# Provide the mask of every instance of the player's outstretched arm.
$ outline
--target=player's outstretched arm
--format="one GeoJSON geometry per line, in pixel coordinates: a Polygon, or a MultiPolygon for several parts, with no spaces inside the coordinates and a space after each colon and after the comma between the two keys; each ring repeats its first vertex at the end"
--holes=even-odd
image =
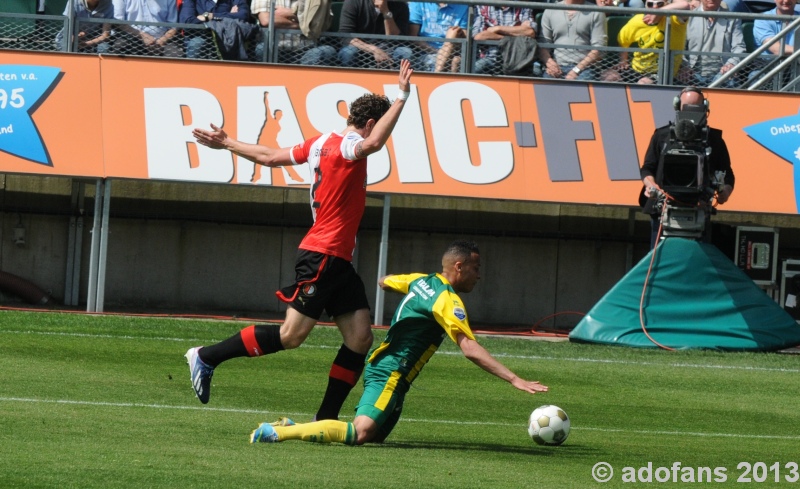
{"type": "Polygon", "coordinates": [[[519,377],[504,365],[496,359],[484,348],[476,341],[469,338],[465,335],[460,333],[457,336],[457,343],[466,357],[481,368],[489,373],[509,382],[517,389],[533,394],[548,391],[548,387],[541,384],[537,381],[528,381],[519,377]]]}
{"type": "Polygon", "coordinates": [[[413,72],[409,60],[401,60],[399,74],[399,88],[400,92],[405,94],[405,98],[398,96],[389,109],[376,123],[370,135],[361,142],[355,151],[358,158],[363,158],[380,150],[385,144],[398,120],[410,91],[410,79],[413,72]]]}
{"type": "Polygon", "coordinates": [[[237,155],[255,163],[271,167],[293,165],[290,154],[290,148],[271,148],[266,146],[246,143],[230,138],[224,130],[211,123],[212,130],[207,130],[199,128],[195,128],[192,133],[198,143],[213,149],[226,149],[237,155]]]}

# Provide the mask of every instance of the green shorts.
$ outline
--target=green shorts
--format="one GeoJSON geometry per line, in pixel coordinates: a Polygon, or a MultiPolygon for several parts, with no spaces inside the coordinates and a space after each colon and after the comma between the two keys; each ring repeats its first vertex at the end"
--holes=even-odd
{"type": "Polygon", "coordinates": [[[379,429],[379,439],[385,438],[394,427],[399,417],[409,385],[405,378],[406,374],[398,370],[399,363],[396,359],[389,357],[383,357],[376,363],[367,364],[364,374],[364,391],[356,408],[356,416],[364,415],[375,421],[379,429]]]}

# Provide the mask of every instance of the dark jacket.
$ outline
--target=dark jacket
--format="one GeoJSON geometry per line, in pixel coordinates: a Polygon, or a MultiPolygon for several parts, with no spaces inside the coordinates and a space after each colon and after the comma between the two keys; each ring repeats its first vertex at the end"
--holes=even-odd
{"type": "MultiPolygon", "coordinates": [[[[722,137],[722,130],[709,127],[708,143],[711,149],[711,153],[709,157],[709,171],[712,175],[715,171],[726,171],[725,184],[734,187],[735,177],[731,165],[730,156],[725,142],[722,137]]],[[[666,149],[670,139],[670,124],[656,129],[650,141],[640,172],[641,179],[650,176],[656,179],[659,162],[662,152],[666,149]]],[[[643,186],[639,199],[640,205],[644,206],[645,199],[643,186]]]]}
{"type": "MultiPolygon", "coordinates": [[[[385,34],[383,17],[376,10],[372,0],[345,0],[341,12],[339,26],[339,32],[346,33],[375,34],[385,34]]],[[[388,7],[393,16],[394,20],[402,35],[407,35],[409,27],[409,9],[407,3],[398,1],[389,1],[388,7]]]]}
{"type": "Polygon", "coordinates": [[[241,60],[245,61],[248,59],[247,48],[247,41],[255,38],[261,30],[257,24],[243,22],[230,18],[216,18],[206,24],[214,33],[214,38],[217,48],[222,59],[229,60],[241,60]]]}

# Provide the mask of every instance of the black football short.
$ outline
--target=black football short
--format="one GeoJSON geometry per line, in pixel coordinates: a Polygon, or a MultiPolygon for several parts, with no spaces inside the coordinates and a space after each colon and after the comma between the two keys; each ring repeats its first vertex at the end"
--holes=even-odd
{"type": "Polygon", "coordinates": [[[296,282],[275,292],[278,298],[306,316],[319,319],[324,310],[331,318],[361,309],[369,309],[364,284],[349,261],[334,256],[306,250],[298,249],[295,268],[296,272],[296,282]]]}

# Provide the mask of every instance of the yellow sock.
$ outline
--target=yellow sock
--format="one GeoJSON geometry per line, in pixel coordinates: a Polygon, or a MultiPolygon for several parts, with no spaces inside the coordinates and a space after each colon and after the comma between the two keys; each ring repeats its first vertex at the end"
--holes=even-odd
{"type": "Polygon", "coordinates": [[[279,437],[279,441],[292,440],[300,440],[309,442],[324,443],[340,443],[352,445],[356,442],[356,434],[352,423],[334,420],[323,420],[310,423],[298,424],[291,426],[280,426],[274,428],[279,437]]]}

